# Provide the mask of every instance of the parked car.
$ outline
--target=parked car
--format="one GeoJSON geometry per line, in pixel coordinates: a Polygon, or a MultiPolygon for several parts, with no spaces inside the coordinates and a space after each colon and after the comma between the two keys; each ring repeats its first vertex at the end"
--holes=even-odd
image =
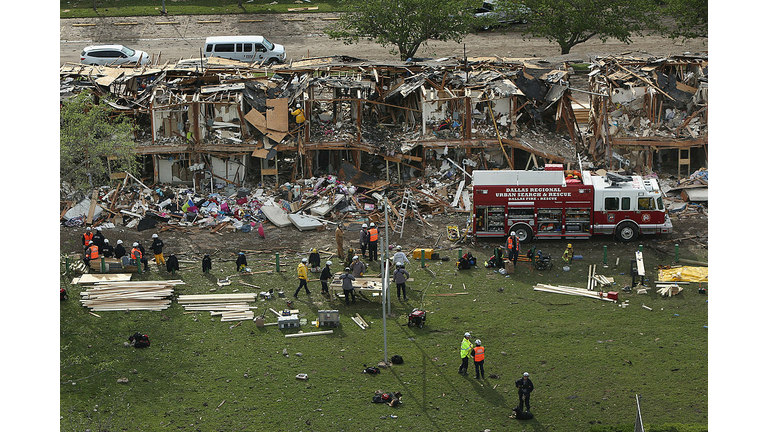
{"type": "Polygon", "coordinates": [[[496,0],[484,0],[481,7],[476,9],[474,17],[483,19],[483,23],[479,28],[486,30],[495,26],[509,24],[518,24],[527,22],[525,18],[531,11],[530,9],[523,4],[518,4],[516,13],[510,13],[505,11],[501,11],[496,8],[496,0]]]}
{"type": "Polygon", "coordinates": [[[281,63],[285,62],[286,56],[285,49],[283,45],[272,43],[262,36],[218,36],[206,38],[205,45],[203,49],[203,53],[204,57],[218,57],[250,63],[262,63],[266,64],[281,63]]]}
{"type": "Polygon", "coordinates": [[[132,49],[122,45],[95,45],[85,47],[81,53],[80,58],[80,63],[92,65],[113,65],[136,64],[144,65],[149,63],[150,59],[146,52],[132,49]]]}

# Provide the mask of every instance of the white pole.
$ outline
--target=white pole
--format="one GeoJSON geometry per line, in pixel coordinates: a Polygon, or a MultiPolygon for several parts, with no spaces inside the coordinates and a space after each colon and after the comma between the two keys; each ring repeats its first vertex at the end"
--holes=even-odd
{"type": "MultiPolygon", "coordinates": [[[[386,261],[387,272],[383,276],[389,281],[389,274],[388,270],[389,266],[389,258],[388,253],[389,249],[388,234],[388,204],[387,200],[384,200],[385,214],[385,231],[384,242],[382,242],[382,251],[381,256],[384,261],[386,261]]],[[[387,314],[391,314],[391,306],[390,295],[389,290],[387,290],[387,314]]],[[[388,281],[387,286],[390,286],[388,281]]]]}
{"type": "Polygon", "coordinates": [[[388,290],[388,277],[386,277],[389,269],[388,262],[386,262],[385,266],[386,267],[382,269],[383,273],[382,296],[382,303],[383,325],[384,347],[384,362],[388,363],[387,343],[386,320],[387,312],[386,314],[385,300],[386,294],[388,290]]]}

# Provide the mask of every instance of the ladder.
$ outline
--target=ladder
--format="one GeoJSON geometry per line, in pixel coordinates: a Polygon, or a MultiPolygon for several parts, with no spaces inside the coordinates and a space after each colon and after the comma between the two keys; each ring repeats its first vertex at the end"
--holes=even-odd
{"type": "Polygon", "coordinates": [[[423,226],[422,220],[417,207],[415,199],[412,192],[409,188],[406,188],[401,203],[398,213],[399,215],[399,219],[395,227],[394,232],[399,234],[401,239],[403,233],[406,214],[410,207],[413,212],[419,226],[423,226]]]}

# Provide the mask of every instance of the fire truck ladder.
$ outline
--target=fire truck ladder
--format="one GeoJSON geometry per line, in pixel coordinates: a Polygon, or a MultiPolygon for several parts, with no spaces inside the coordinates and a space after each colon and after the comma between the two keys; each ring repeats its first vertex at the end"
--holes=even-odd
{"type": "Polygon", "coordinates": [[[400,234],[400,239],[402,237],[406,215],[409,207],[412,209],[418,225],[423,227],[423,223],[416,204],[415,199],[410,189],[406,188],[403,197],[398,214],[399,214],[399,220],[395,227],[394,232],[400,234]]]}

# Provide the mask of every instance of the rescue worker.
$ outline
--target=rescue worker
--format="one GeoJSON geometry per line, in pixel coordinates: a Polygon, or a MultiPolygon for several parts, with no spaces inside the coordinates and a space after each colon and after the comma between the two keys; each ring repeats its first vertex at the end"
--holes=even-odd
{"type": "Polygon", "coordinates": [[[179,270],[180,269],[178,260],[175,254],[171,253],[167,261],[164,261],[166,266],[166,270],[170,273],[174,273],[174,272],[179,270]]]}
{"type": "Polygon", "coordinates": [[[350,267],[346,267],[344,274],[340,275],[340,279],[342,282],[342,288],[344,293],[346,306],[347,305],[348,307],[350,303],[349,300],[351,296],[353,304],[355,301],[354,288],[352,282],[356,279],[350,272],[350,267]]]}
{"type": "Polygon", "coordinates": [[[516,266],[517,261],[519,253],[519,240],[516,233],[513,230],[508,237],[507,242],[507,248],[508,256],[509,260],[513,263],[513,266],[516,266]]]}
{"type": "Polygon", "coordinates": [[[494,250],[494,256],[495,266],[499,268],[503,268],[504,266],[504,261],[503,259],[504,255],[504,251],[502,247],[501,246],[497,246],[494,250]]]}
{"type": "Polygon", "coordinates": [[[398,300],[400,300],[401,296],[401,289],[402,291],[403,300],[407,301],[406,286],[406,282],[409,277],[409,273],[406,271],[402,262],[396,262],[396,269],[393,275],[393,279],[396,284],[398,300]]]}
{"type": "Polygon", "coordinates": [[[85,250],[85,252],[83,260],[88,267],[90,265],[90,261],[99,258],[99,251],[98,247],[94,244],[93,240],[90,240],[88,246],[85,250]]]}
{"type": "Polygon", "coordinates": [[[353,261],[350,267],[352,272],[352,276],[357,277],[362,277],[367,267],[364,262],[361,261],[358,256],[354,256],[353,261]]]}
{"type": "Polygon", "coordinates": [[[460,351],[461,363],[458,373],[464,375],[468,375],[467,368],[468,370],[468,362],[472,345],[470,341],[471,334],[468,332],[466,332],[461,342],[460,351]]]}
{"type": "Polygon", "coordinates": [[[297,124],[298,125],[299,125],[305,122],[306,118],[305,117],[304,111],[301,107],[301,104],[297,103],[294,110],[292,112],[291,110],[291,115],[295,116],[295,120],[297,124]]]}
{"type": "Polygon", "coordinates": [[[562,258],[566,263],[571,264],[573,257],[574,252],[573,249],[572,244],[568,244],[562,256],[562,258]]]}
{"type": "Polygon", "coordinates": [[[332,275],[330,266],[332,265],[332,261],[326,261],[325,266],[322,271],[320,276],[321,288],[321,293],[324,295],[329,295],[328,282],[332,279],[332,275]]]}
{"type": "Polygon", "coordinates": [[[321,270],[320,267],[320,256],[316,248],[313,248],[309,256],[309,265],[312,272],[318,272],[321,270]]]}
{"type": "Polygon", "coordinates": [[[399,263],[403,265],[404,268],[406,263],[410,263],[405,253],[403,252],[402,251],[402,247],[398,245],[396,248],[396,252],[393,256],[393,259],[395,263],[399,263]]]}
{"type": "Polygon", "coordinates": [[[205,254],[203,259],[202,262],[202,269],[203,273],[209,273],[212,268],[212,262],[210,256],[207,254],[205,254]]]}
{"type": "Polygon", "coordinates": [[[108,239],[104,239],[104,244],[101,249],[101,254],[106,258],[112,258],[114,255],[115,251],[114,247],[111,246],[108,239]]]}
{"type": "Polygon", "coordinates": [[[124,256],[126,256],[126,251],[122,240],[118,239],[114,250],[114,254],[115,258],[120,259],[124,256]]]}
{"type": "Polygon", "coordinates": [[[377,229],[375,223],[371,223],[368,230],[369,234],[368,250],[369,252],[369,261],[378,261],[378,240],[379,234],[377,229]]]}
{"type": "Polygon", "coordinates": [[[473,357],[474,361],[476,375],[475,378],[478,379],[484,379],[484,347],[481,343],[481,340],[477,339],[475,342],[475,346],[472,350],[470,354],[473,357]]]}
{"type": "Polygon", "coordinates": [[[523,404],[524,402],[528,413],[530,410],[530,393],[534,390],[534,386],[532,382],[529,378],[529,373],[525,372],[523,375],[523,377],[515,381],[515,384],[518,389],[519,401],[518,409],[522,412],[523,404]]]}
{"type": "Polygon", "coordinates": [[[244,272],[247,267],[247,260],[245,255],[243,251],[239,252],[238,257],[236,261],[236,271],[239,272],[244,272]]]}
{"type": "Polygon", "coordinates": [[[163,241],[159,238],[158,234],[153,234],[152,237],[153,241],[150,247],[153,251],[156,264],[159,266],[166,264],[163,254],[162,250],[164,246],[163,241]]]}
{"type": "Polygon", "coordinates": [[[364,259],[368,247],[369,241],[369,236],[368,225],[365,223],[363,223],[359,235],[359,242],[361,251],[361,255],[364,259]]]}
{"type": "Polygon", "coordinates": [[[147,255],[145,249],[141,243],[137,241],[138,248],[141,253],[141,262],[143,266],[143,270],[147,272],[151,270],[149,268],[147,255]]]}
{"type": "Polygon", "coordinates": [[[82,239],[83,245],[83,246],[87,248],[89,246],[89,242],[93,240],[94,235],[92,231],[91,227],[87,227],[82,239]]]}
{"type": "Polygon", "coordinates": [[[298,298],[298,293],[303,286],[307,295],[311,294],[308,288],[307,283],[308,276],[307,272],[307,268],[308,258],[302,258],[301,262],[297,268],[297,272],[299,281],[299,285],[294,294],[294,298],[298,298]]]}
{"type": "Polygon", "coordinates": [[[356,256],[354,246],[352,245],[351,244],[347,251],[347,256],[346,263],[345,261],[346,266],[351,266],[354,261],[354,257],[356,256]]]}
{"type": "Polygon", "coordinates": [[[139,248],[139,244],[138,242],[134,242],[132,246],[132,248],[130,252],[130,264],[133,265],[138,265],[138,263],[142,262],[142,254],[140,249],[139,248]]]}
{"type": "Polygon", "coordinates": [[[102,229],[101,227],[97,227],[94,233],[93,234],[92,242],[100,249],[103,247],[105,238],[101,231],[102,229]]]}
{"type": "Polygon", "coordinates": [[[343,237],[344,233],[342,224],[338,224],[335,232],[335,236],[337,248],[337,255],[340,260],[344,260],[343,237]]]}

